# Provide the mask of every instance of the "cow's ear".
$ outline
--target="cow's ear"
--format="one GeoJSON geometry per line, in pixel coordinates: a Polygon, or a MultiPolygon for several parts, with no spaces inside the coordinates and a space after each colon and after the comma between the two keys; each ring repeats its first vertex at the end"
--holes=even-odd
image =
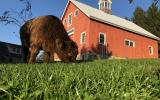
{"type": "Polygon", "coordinates": [[[66,47],[65,42],[60,39],[56,39],[56,45],[58,49],[64,50],[66,47]]]}

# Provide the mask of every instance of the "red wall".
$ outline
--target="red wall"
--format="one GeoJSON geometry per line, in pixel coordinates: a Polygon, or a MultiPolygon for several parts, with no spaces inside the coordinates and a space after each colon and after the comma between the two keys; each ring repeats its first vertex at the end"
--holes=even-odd
{"type": "Polygon", "coordinates": [[[106,44],[107,42],[106,49],[113,55],[111,56],[130,58],[158,58],[158,48],[157,41],[143,36],[138,35],[134,33],[121,29],[93,20],[89,19],[84,13],[79,10],[78,11],[78,16],[74,16],[74,12],[77,8],[76,6],[69,2],[68,6],[64,15],[62,18],[62,22],[65,19],[67,19],[67,23],[68,23],[68,16],[72,11],[72,25],[68,27],[67,24],[65,24],[64,25],[67,31],[73,28],[74,28],[74,34],[70,36],[77,44],[79,48],[79,54],[84,45],[83,46],[80,42],[81,34],[82,32],[86,32],[86,43],[84,48],[87,50],[91,50],[92,47],[96,47],[98,42],[99,42],[99,32],[104,32],[106,35],[106,44]],[[130,40],[135,41],[135,47],[130,47],[125,45],[124,42],[125,39],[129,39],[130,40]],[[154,52],[152,56],[151,54],[150,56],[148,46],[153,46],[154,50],[154,52]]]}
{"type": "Polygon", "coordinates": [[[67,31],[73,28],[75,29],[73,30],[75,30],[73,35],[70,36],[72,39],[73,40],[76,42],[79,48],[79,53],[81,49],[84,45],[83,46],[80,42],[81,34],[82,32],[86,32],[86,41],[85,48],[89,47],[89,37],[88,35],[89,31],[90,27],[89,29],[90,24],[90,20],[88,20],[88,17],[83,13],[79,10],[78,11],[78,16],[74,16],[74,13],[77,8],[76,6],[71,3],[69,3],[68,8],[67,8],[65,13],[62,19],[62,21],[66,18],[68,22],[68,16],[71,12],[73,13],[72,18],[72,24],[69,28],[67,25],[68,24],[64,24],[65,27],[67,31]]]}
{"type": "Polygon", "coordinates": [[[96,45],[98,42],[99,32],[104,32],[106,35],[106,39],[107,47],[108,51],[112,53],[112,56],[120,57],[131,58],[158,58],[158,47],[157,40],[152,39],[139,35],[136,34],[131,32],[108,25],[104,24],[94,20],[91,20],[90,35],[89,35],[92,40],[91,42],[90,40],[90,45],[92,45],[96,46],[96,45]],[[125,45],[124,42],[125,39],[129,39],[130,40],[135,41],[135,47],[130,47],[125,45]],[[149,52],[148,46],[153,46],[154,51],[153,55],[150,55],[149,52]],[[93,34],[95,35],[92,35],[93,34]]]}

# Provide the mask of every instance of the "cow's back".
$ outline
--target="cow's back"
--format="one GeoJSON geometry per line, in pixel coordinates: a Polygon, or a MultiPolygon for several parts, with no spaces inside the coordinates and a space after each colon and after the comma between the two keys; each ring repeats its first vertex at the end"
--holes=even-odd
{"type": "Polygon", "coordinates": [[[31,36],[31,41],[44,41],[42,40],[46,41],[45,40],[54,42],[55,40],[55,39],[59,38],[63,40],[65,40],[69,39],[69,38],[65,30],[63,25],[60,20],[57,17],[50,15],[46,16],[42,16],[35,18],[32,22],[31,20],[30,27],[31,34],[30,38],[31,36]]]}

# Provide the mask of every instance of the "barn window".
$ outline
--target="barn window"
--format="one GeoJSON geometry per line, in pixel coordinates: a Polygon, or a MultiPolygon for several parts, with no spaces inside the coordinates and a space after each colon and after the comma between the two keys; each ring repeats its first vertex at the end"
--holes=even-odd
{"type": "Polygon", "coordinates": [[[20,51],[20,48],[17,48],[17,52],[19,55],[20,51]]]}
{"type": "Polygon", "coordinates": [[[99,9],[108,8],[106,9],[111,9],[111,2],[106,1],[108,2],[104,1],[99,4],[99,6],[100,4],[99,9]]]}
{"type": "Polygon", "coordinates": [[[125,40],[125,45],[129,46],[129,41],[127,40],[125,40]]]}
{"type": "Polygon", "coordinates": [[[73,34],[74,34],[74,28],[71,29],[67,31],[67,32],[69,36],[73,34]]]}
{"type": "Polygon", "coordinates": [[[128,46],[135,47],[135,42],[130,40],[125,39],[127,40],[125,40],[125,45],[128,46]]]}
{"type": "Polygon", "coordinates": [[[152,55],[153,55],[153,47],[151,46],[147,47],[149,48],[149,54],[152,55]]]}
{"type": "Polygon", "coordinates": [[[63,21],[64,26],[67,22],[67,19],[65,18],[63,21]]]}
{"type": "Polygon", "coordinates": [[[76,9],[74,13],[74,16],[78,16],[78,9],[76,9]]]}
{"type": "Polygon", "coordinates": [[[16,47],[13,47],[12,50],[14,52],[16,52],[16,47]]]}
{"type": "Polygon", "coordinates": [[[108,3],[109,2],[105,2],[105,7],[107,7],[108,3]]]}
{"type": "Polygon", "coordinates": [[[99,43],[105,45],[106,39],[104,38],[106,38],[104,33],[101,33],[100,31],[99,36],[99,43]]]}
{"type": "Polygon", "coordinates": [[[81,34],[81,44],[85,44],[86,38],[86,33],[84,32],[82,33],[81,34]]]}
{"type": "Polygon", "coordinates": [[[68,16],[68,26],[72,25],[72,14],[71,12],[68,16]]]}

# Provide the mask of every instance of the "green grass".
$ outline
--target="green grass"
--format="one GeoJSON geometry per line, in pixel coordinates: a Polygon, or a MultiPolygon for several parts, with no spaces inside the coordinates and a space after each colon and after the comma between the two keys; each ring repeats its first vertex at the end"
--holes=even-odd
{"type": "Polygon", "coordinates": [[[85,62],[73,64],[58,63],[48,64],[36,64],[32,65],[22,64],[0,64],[0,100],[10,100],[14,99],[19,100],[39,100],[43,99],[48,100],[92,100],[111,100],[109,99],[116,100],[148,100],[152,99],[155,100],[160,99],[160,59],[155,60],[146,60],[98,60],[90,62],[85,62]]]}

